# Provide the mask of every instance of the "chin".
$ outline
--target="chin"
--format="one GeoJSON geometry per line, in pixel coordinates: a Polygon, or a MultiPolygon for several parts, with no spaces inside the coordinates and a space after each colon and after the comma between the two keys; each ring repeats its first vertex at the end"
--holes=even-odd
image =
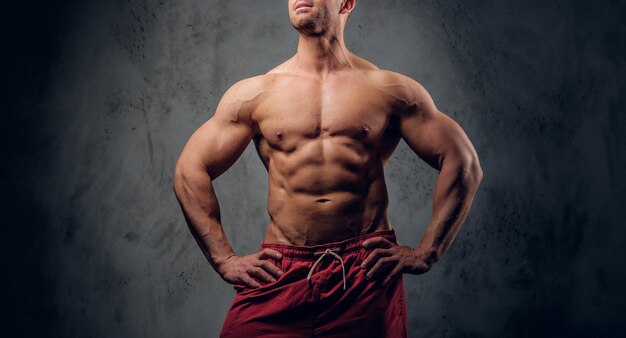
{"type": "Polygon", "coordinates": [[[310,21],[315,17],[313,12],[311,11],[306,11],[308,12],[298,13],[293,13],[290,17],[292,24],[295,25],[301,24],[305,22],[310,21]]]}
{"type": "Polygon", "coordinates": [[[315,27],[316,27],[315,23],[311,20],[302,19],[292,20],[292,25],[296,30],[306,32],[311,31],[315,31],[315,27]]]}
{"type": "Polygon", "coordinates": [[[291,20],[292,25],[297,31],[310,34],[318,34],[324,31],[324,20],[321,20],[320,16],[315,13],[311,11],[311,12],[297,14],[292,17],[291,20]]]}

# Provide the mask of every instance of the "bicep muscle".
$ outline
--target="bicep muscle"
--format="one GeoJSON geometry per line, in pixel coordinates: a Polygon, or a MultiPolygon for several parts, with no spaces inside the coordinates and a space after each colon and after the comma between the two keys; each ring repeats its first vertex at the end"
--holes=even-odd
{"type": "Polygon", "coordinates": [[[184,148],[179,161],[191,166],[205,170],[213,180],[220,176],[223,172],[230,168],[243,152],[254,136],[254,130],[249,110],[249,105],[241,100],[241,90],[236,84],[225,93],[216,110],[214,115],[197,130],[192,135],[184,148]]]}

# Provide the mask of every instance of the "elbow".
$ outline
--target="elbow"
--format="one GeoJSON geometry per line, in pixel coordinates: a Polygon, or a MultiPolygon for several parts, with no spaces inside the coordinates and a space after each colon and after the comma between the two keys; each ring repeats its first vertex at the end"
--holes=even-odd
{"type": "Polygon", "coordinates": [[[176,196],[178,197],[182,191],[185,179],[185,172],[183,166],[178,163],[175,167],[173,175],[172,184],[172,188],[176,196]]]}
{"type": "Polygon", "coordinates": [[[475,190],[481,183],[483,176],[483,172],[479,161],[476,156],[467,155],[456,157],[444,162],[444,166],[448,167],[450,171],[455,173],[457,176],[457,184],[462,186],[468,190],[475,190]]]}
{"type": "Polygon", "coordinates": [[[483,171],[479,161],[477,157],[475,157],[468,160],[464,161],[463,167],[464,177],[464,181],[466,185],[472,190],[476,190],[480,184],[482,180],[483,176],[483,171]]]}
{"type": "Polygon", "coordinates": [[[211,184],[211,178],[204,168],[194,163],[186,163],[179,161],[176,165],[173,174],[172,182],[171,182],[173,190],[177,198],[179,199],[189,194],[193,194],[193,191],[199,188],[204,188],[207,184],[206,180],[208,179],[208,184],[211,184]]]}
{"type": "Polygon", "coordinates": [[[180,174],[178,170],[178,168],[177,167],[174,171],[173,177],[172,180],[172,188],[175,194],[178,195],[178,191],[180,184],[180,174]]]}

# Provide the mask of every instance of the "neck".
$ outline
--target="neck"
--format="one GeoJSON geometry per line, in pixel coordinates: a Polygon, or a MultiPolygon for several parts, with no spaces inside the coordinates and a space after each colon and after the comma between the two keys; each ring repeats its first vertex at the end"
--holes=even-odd
{"type": "Polygon", "coordinates": [[[350,53],[346,48],[342,32],[331,32],[326,34],[316,35],[308,35],[300,32],[296,56],[296,71],[307,73],[312,73],[324,77],[333,71],[352,67],[349,58],[350,53]]]}

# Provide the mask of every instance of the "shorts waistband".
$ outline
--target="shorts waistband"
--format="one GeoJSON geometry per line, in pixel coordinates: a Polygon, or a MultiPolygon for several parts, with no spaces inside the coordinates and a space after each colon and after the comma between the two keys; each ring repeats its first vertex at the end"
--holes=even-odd
{"type": "Polygon", "coordinates": [[[319,255],[315,253],[322,253],[327,249],[334,251],[340,255],[345,253],[354,252],[363,249],[362,242],[367,239],[375,237],[382,237],[396,244],[396,237],[394,228],[389,230],[381,230],[347,239],[342,241],[310,246],[297,246],[284,244],[268,243],[261,243],[261,249],[269,248],[278,251],[285,257],[304,259],[315,260],[319,259],[319,255]]]}

